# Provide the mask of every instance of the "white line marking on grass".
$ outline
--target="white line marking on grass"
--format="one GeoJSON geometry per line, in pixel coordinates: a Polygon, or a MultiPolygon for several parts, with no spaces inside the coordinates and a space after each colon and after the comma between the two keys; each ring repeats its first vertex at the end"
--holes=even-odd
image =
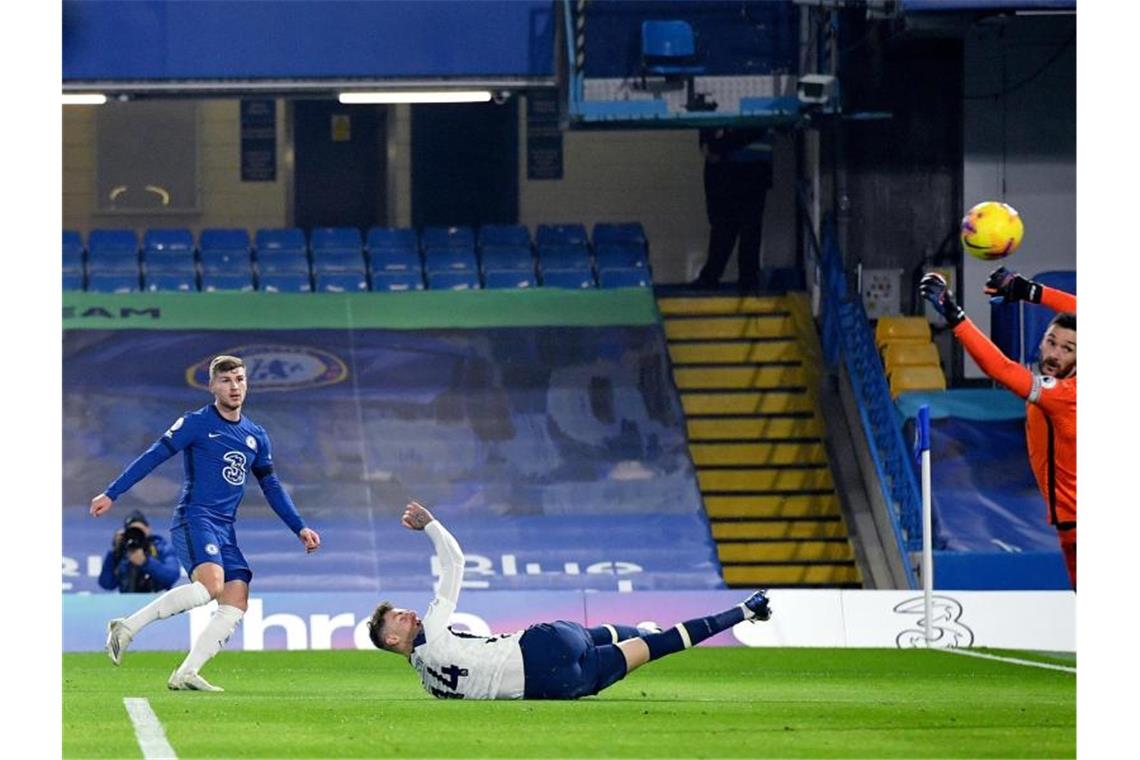
{"type": "Polygon", "coordinates": [[[177,760],[177,756],[168,741],[161,723],[145,698],[136,698],[124,697],[123,702],[134,726],[135,734],[144,758],[148,760],[177,760]]]}
{"type": "Polygon", "coordinates": [[[963,655],[1009,663],[1046,669],[1066,672],[1076,674],[1077,672],[1076,668],[1072,667],[1021,659],[998,656],[968,650],[949,648],[937,650],[963,655]]]}

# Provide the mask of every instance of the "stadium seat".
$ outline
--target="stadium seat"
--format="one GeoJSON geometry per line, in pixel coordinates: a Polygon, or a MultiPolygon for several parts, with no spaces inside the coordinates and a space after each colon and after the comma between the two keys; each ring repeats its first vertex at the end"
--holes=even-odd
{"type": "Polygon", "coordinates": [[[403,271],[373,271],[372,280],[372,290],[379,292],[393,292],[424,289],[424,283],[422,274],[419,269],[403,271]]]}
{"type": "Polygon", "coordinates": [[[536,287],[538,282],[532,270],[513,269],[499,270],[492,269],[484,271],[484,289],[515,289],[536,287]]]}
{"type": "Polygon", "coordinates": [[[247,230],[239,228],[208,228],[201,231],[199,242],[199,249],[201,253],[210,250],[245,251],[247,257],[250,250],[250,240],[247,230]]]}
{"type": "Polygon", "coordinates": [[[875,331],[875,341],[880,350],[888,343],[899,341],[910,341],[929,342],[931,338],[930,326],[925,317],[917,316],[885,316],[879,318],[875,331]]]}
{"type": "Polygon", "coordinates": [[[197,274],[192,270],[187,272],[165,272],[153,273],[148,271],[144,279],[144,290],[150,292],[198,292],[197,274]]]}
{"type": "Polygon", "coordinates": [[[415,249],[381,248],[370,250],[369,255],[369,267],[372,273],[383,272],[407,272],[411,271],[420,272],[422,265],[419,254],[415,249]]]}
{"type": "Polygon", "coordinates": [[[125,229],[96,229],[91,232],[88,241],[88,268],[90,272],[113,273],[130,273],[133,269],[137,274],[139,262],[139,250],[137,234],[133,231],[125,229]]]}
{"type": "Polygon", "coordinates": [[[889,376],[894,369],[910,366],[927,366],[940,367],[940,357],[936,346],[931,342],[906,341],[889,343],[883,349],[882,353],[885,370],[889,376]]]}
{"type": "Polygon", "coordinates": [[[138,273],[133,274],[124,272],[91,272],[88,277],[87,292],[109,293],[107,294],[135,292],[140,290],[138,273]]]}
{"type": "Polygon", "coordinates": [[[475,248],[475,237],[472,228],[465,226],[458,226],[446,227],[430,226],[423,229],[420,242],[425,251],[430,248],[475,248]]]}
{"type": "Polygon", "coordinates": [[[533,273],[535,265],[534,257],[529,246],[522,246],[492,245],[484,247],[481,251],[482,266],[484,271],[493,270],[528,270],[533,273]]]}
{"type": "Polygon", "coordinates": [[[595,256],[598,269],[642,268],[647,267],[648,263],[644,248],[635,243],[627,242],[616,243],[608,242],[595,245],[595,256]]]}
{"type": "Polygon", "coordinates": [[[694,95],[694,77],[705,72],[705,66],[698,61],[695,36],[691,24],[682,20],[651,20],[642,22],[641,33],[641,70],[643,82],[646,75],[662,76],[668,81],[684,81],[686,89],[686,108],[691,111],[706,110],[694,95]]]}
{"type": "Polygon", "coordinates": [[[523,225],[492,224],[480,227],[478,235],[478,243],[481,248],[489,246],[516,246],[531,247],[531,241],[528,229],[523,225]]]}
{"type": "Polygon", "coordinates": [[[583,244],[566,244],[562,245],[546,244],[539,247],[538,256],[539,264],[542,269],[588,269],[591,265],[588,247],[583,244]]]}
{"type": "Polygon", "coordinates": [[[390,228],[374,227],[369,230],[366,241],[366,246],[369,251],[374,251],[378,249],[404,249],[419,250],[419,241],[415,230],[411,228],[390,228]]]}
{"type": "Polygon", "coordinates": [[[617,268],[599,269],[598,274],[598,282],[600,288],[646,287],[652,286],[648,270],[643,267],[632,267],[630,268],[617,268]]]}
{"type": "Polygon", "coordinates": [[[146,232],[143,239],[143,259],[147,273],[176,273],[193,272],[195,267],[194,250],[194,242],[192,234],[189,229],[153,229],[146,232]]]}
{"type": "Polygon", "coordinates": [[[65,291],[82,291],[84,288],[84,277],[82,272],[68,271],[62,272],[62,289],[65,291]]]}
{"type": "Polygon", "coordinates": [[[62,268],[64,272],[73,273],[77,272],[81,274],[83,270],[84,247],[80,234],[76,231],[64,230],[62,236],[62,268]]]}
{"type": "Polygon", "coordinates": [[[302,230],[295,228],[275,228],[273,229],[259,229],[255,236],[255,243],[257,264],[260,272],[265,273],[290,272],[309,272],[307,247],[302,230]]]}
{"type": "Polygon", "coordinates": [[[553,245],[557,246],[570,245],[579,245],[588,246],[589,241],[584,225],[577,223],[569,223],[565,224],[539,224],[536,233],[536,243],[539,247],[553,245]]]}
{"type": "Polygon", "coordinates": [[[637,222],[628,222],[626,223],[596,223],[593,228],[592,241],[595,247],[602,244],[630,244],[639,246],[644,250],[647,246],[647,239],[641,224],[637,222]]]}
{"type": "Polygon", "coordinates": [[[360,231],[354,227],[319,227],[311,230],[310,246],[311,250],[324,249],[341,250],[339,249],[361,250],[363,246],[360,231]]]}
{"type": "Polygon", "coordinates": [[[940,367],[922,366],[906,366],[897,368],[889,377],[891,399],[897,398],[900,393],[908,391],[917,391],[946,390],[945,376],[940,367]]]}
{"type": "Polygon", "coordinates": [[[365,292],[369,291],[367,279],[363,271],[357,272],[350,272],[338,271],[336,272],[325,272],[315,273],[316,291],[321,292],[343,293],[348,292],[365,292]]]}
{"type": "Polygon", "coordinates": [[[301,272],[273,272],[260,275],[258,279],[259,291],[273,293],[308,293],[313,291],[309,274],[301,272]]]}
{"type": "Polygon", "coordinates": [[[425,248],[424,261],[424,269],[428,273],[447,271],[477,271],[477,263],[474,248],[470,246],[466,247],[438,248],[425,248]]]}
{"type": "Polygon", "coordinates": [[[313,248],[312,253],[312,265],[314,274],[319,273],[358,273],[362,275],[366,272],[367,263],[364,258],[362,249],[321,249],[313,248]]]}
{"type": "Polygon", "coordinates": [[[582,289],[596,287],[591,269],[558,269],[552,270],[544,269],[542,273],[542,286],[567,289],[582,289]]]}
{"type": "Polygon", "coordinates": [[[475,269],[459,271],[429,271],[427,277],[429,290],[473,290],[480,289],[479,279],[475,269]]]}
{"type": "Polygon", "coordinates": [[[249,274],[241,275],[203,274],[201,284],[201,292],[238,291],[247,292],[254,290],[253,280],[249,274]]]}
{"type": "Polygon", "coordinates": [[[251,270],[250,254],[248,249],[203,249],[200,253],[201,269],[203,274],[214,274],[237,275],[249,274],[251,270]]]}

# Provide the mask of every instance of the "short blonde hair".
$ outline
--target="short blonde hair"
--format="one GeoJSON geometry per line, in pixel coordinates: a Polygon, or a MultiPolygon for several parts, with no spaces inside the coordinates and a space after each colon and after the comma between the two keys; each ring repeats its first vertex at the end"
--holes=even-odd
{"type": "Polygon", "coordinates": [[[244,362],[241,358],[230,355],[220,355],[212,359],[209,366],[209,377],[211,382],[215,379],[217,375],[221,374],[245,367],[244,362]]]}

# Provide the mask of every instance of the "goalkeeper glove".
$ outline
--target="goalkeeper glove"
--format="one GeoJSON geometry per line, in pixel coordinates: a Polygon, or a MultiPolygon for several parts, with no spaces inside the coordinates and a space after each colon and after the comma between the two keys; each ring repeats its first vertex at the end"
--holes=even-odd
{"type": "Polygon", "coordinates": [[[956,302],[943,277],[936,273],[927,273],[920,282],[919,291],[922,297],[931,302],[936,310],[942,315],[950,327],[955,327],[966,318],[966,314],[960,305],[956,302]]]}
{"type": "Polygon", "coordinates": [[[1004,266],[1000,266],[990,274],[983,291],[990,296],[991,303],[1010,303],[1022,300],[1037,303],[1041,302],[1043,286],[1016,273],[1007,270],[1004,266]]]}

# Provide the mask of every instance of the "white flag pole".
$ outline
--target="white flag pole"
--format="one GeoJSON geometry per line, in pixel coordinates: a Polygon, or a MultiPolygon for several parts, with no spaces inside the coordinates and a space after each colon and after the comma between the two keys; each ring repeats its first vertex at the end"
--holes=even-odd
{"type": "Polygon", "coordinates": [[[922,572],[924,599],[924,628],[926,644],[929,648],[933,641],[933,580],[931,474],[930,431],[929,406],[924,405],[919,408],[916,420],[916,443],[921,455],[922,526],[923,547],[922,552],[922,572]]]}

